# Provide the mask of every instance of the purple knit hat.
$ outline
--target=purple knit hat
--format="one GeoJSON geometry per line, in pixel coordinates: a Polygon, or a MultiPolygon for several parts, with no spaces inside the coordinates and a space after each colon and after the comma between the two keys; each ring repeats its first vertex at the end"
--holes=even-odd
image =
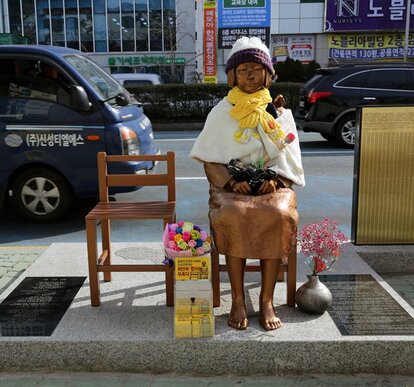
{"type": "Polygon", "coordinates": [[[255,37],[250,38],[246,37],[242,37],[237,40],[234,44],[229,56],[225,69],[226,75],[231,69],[235,68],[242,63],[250,62],[262,64],[269,72],[270,74],[274,74],[273,66],[269,51],[267,47],[259,38],[255,37]]]}

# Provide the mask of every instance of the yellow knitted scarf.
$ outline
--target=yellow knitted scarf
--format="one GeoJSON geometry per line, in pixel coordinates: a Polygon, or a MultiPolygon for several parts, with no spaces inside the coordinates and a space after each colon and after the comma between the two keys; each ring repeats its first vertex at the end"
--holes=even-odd
{"type": "Polygon", "coordinates": [[[242,91],[236,86],[230,90],[227,96],[228,101],[234,105],[229,114],[238,121],[239,130],[237,130],[234,136],[237,142],[247,143],[251,135],[258,139],[257,126],[260,123],[268,137],[275,143],[278,141],[283,140],[284,134],[280,126],[276,121],[274,117],[266,111],[267,104],[273,101],[272,100],[269,90],[264,88],[254,93],[249,94],[242,91]]]}

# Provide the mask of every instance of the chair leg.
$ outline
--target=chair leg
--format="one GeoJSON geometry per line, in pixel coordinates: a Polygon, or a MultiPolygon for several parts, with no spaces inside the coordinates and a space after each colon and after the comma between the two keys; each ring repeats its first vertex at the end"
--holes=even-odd
{"type": "Polygon", "coordinates": [[[99,278],[97,268],[97,248],[96,229],[96,225],[94,220],[86,220],[86,226],[87,248],[88,259],[89,275],[89,280],[91,303],[92,306],[100,306],[100,299],[99,278]]]}
{"type": "Polygon", "coordinates": [[[287,305],[293,307],[295,306],[296,280],[297,281],[296,277],[297,267],[297,253],[296,249],[290,253],[288,257],[287,283],[287,305]]]}
{"type": "Polygon", "coordinates": [[[166,302],[167,306],[171,307],[174,306],[174,267],[166,267],[165,275],[166,285],[166,302]]]}
{"type": "Polygon", "coordinates": [[[219,255],[216,249],[214,247],[211,252],[211,274],[213,293],[213,307],[219,307],[220,305],[220,280],[219,259],[219,255]]]}
{"type": "MultiPolygon", "coordinates": [[[[107,249],[108,255],[108,256],[105,262],[105,265],[110,265],[111,263],[111,256],[110,235],[110,219],[106,219],[101,221],[102,239],[102,245],[103,251],[107,249]]],[[[112,276],[112,272],[104,272],[104,281],[108,282],[111,281],[112,276]]]]}

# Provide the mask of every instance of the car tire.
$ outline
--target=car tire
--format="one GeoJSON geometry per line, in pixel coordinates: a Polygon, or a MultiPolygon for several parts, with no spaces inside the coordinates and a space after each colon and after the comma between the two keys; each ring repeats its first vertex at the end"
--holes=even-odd
{"type": "Polygon", "coordinates": [[[22,172],[11,184],[12,195],[11,198],[11,204],[18,215],[27,220],[35,222],[46,222],[55,221],[66,215],[72,205],[73,197],[72,192],[67,182],[60,174],[49,169],[41,168],[33,168],[22,172]]]}
{"type": "Polygon", "coordinates": [[[335,129],[335,141],[338,146],[346,148],[353,148],[355,144],[356,128],[356,124],[355,115],[346,115],[337,122],[335,129]]]}

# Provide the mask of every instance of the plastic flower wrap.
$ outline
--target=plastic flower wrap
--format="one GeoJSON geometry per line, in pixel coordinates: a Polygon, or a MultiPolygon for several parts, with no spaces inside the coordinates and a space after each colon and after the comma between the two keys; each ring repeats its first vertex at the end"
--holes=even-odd
{"type": "Polygon", "coordinates": [[[173,224],[167,224],[163,234],[163,245],[166,257],[163,263],[172,265],[174,257],[195,256],[200,256],[209,253],[211,249],[211,239],[209,235],[199,227],[190,222],[181,221],[173,224]]]}
{"type": "Polygon", "coordinates": [[[303,226],[298,235],[298,240],[302,252],[306,257],[305,263],[310,267],[312,275],[316,275],[321,272],[329,270],[333,264],[337,261],[342,253],[342,245],[350,241],[348,239],[345,235],[338,227],[336,222],[326,218],[322,222],[309,224],[303,226]]]}

